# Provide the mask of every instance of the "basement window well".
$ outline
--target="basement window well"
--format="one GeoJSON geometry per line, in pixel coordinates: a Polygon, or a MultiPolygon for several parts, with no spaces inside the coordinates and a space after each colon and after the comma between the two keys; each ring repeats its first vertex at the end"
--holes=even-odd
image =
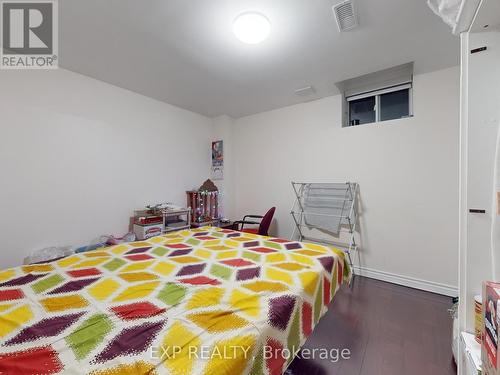
{"type": "Polygon", "coordinates": [[[412,92],[413,64],[411,63],[345,81],[337,84],[343,95],[344,100],[343,103],[344,110],[343,121],[343,127],[347,127],[368,124],[373,124],[384,121],[412,117],[412,92]]]}

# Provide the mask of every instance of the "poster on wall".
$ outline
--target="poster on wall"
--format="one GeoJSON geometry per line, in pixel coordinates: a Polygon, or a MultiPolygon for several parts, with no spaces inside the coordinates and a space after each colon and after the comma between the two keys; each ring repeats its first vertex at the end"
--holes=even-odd
{"type": "Polygon", "coordinates": [[[223,149],[223,140],[212,141],[212,179],[217,180],[223,180],[223,166],[224,162],[223,149]]]}

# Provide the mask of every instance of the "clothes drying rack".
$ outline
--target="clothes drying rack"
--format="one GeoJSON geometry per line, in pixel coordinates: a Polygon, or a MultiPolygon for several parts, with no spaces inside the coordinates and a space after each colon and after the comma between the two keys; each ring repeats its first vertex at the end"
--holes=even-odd
{"type": "Polygon", "coordinates": [[[307,183],[291,182],[296,197],[291,212],[295,225],[292,238],[298,233],[299,241],[308,241],[336,246],[345,252],[352,270],[353,265],[351,253],[358,249],[355,235],[358,218],[358,200],[359,184],[350,182],[342,183],[307,183]],[[321,238],[308,235],[315,230],[322,234],[321,238]]]}

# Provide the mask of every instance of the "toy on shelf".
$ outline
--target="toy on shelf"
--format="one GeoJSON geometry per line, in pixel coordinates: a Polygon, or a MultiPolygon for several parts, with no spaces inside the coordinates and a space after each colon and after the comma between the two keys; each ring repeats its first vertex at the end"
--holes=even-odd
{"type": "Polygon", "coordinates": [[[219,194],[218,189],[212,181],[208,178],[198,190],[187,191],[187,205],[191,207],[191,212],[192,224],[196,226],[209,225],[219,221],[220,217],[219,194]]]}

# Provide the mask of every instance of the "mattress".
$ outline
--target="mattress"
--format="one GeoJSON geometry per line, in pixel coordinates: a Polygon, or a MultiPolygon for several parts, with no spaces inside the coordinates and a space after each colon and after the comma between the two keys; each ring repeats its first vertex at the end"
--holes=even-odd
{"type": "Polygon", "coordinates": [[[214,228],[199,228],[74,255],[49,263],[23,266],[0,271],[0,374],[88,374],[101,375],[124,374],[273,374],[282,374],[324,313],[343,281],[347,281],[351,273],[342,251],[329,247],[214,228]]]}

